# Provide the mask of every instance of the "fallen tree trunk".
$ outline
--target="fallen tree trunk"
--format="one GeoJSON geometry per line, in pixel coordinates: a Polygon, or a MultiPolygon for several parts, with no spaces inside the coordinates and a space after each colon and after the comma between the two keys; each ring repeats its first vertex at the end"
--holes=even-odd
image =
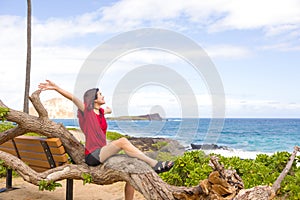
{"type": "MultiPolygon", "coordinates": [[[[21,160],[10,154],[0,151],[0,159],[4,160],[5,165],[9,166],[20,174],[24,180],[38,186],[41,180],[49,183],[65,179],[71,179],[86,180],[87,175],[91,178],[90,183],[105,185],[114,183],[120,181],[124,181],[128,182],[147,199],[163,199],[165,200],[172,199],[233,199],[237,200],[242,199],[253,199],[253,195],[258,197],[261,190],[264,190],[264,198],[258,199],[266,199],[273,198],[278,186],[271,188],[266,186],[252,188],[251,190],[243,190],[243,183],[241,179],[234,170],[226,170],[223,166],[219,164],[216,157],[211,157],[211,165],[214,170],[208,178],[200,182],[198,186],[192,187],[179,187],[170,185],[166,183],[155,173],[151,167],[144,162],[135,158],[131,158],[124,155],[113,156],[100,166],[94,167],[87,166],[84,162],[84,146],[62,125],[49,120],[47,112],[40,101],[39,95],[40,91],[38,90],[31,95],[30,99],[38,113],[38,117],[32,116],[22,112],[11,109],[5,115],[5,120],[14,122],[19,125],[14,128],[0,133],[0,144],[1,144],[17,136],[22,135],[28,132],[35,132],[48,137],[56,137],[60,138],[66,150],[75,164],[69,164],[61,166],[39,173],[30,168],[21,160]]],[[[7,108],[1,100],[0,107],[7,108]]],[[[295,155],[289,162],[287,166],[294,160],[295,155]]],[[[281,177],[277,183],[280,186],[281,177]]],[[[284,172],[289,170],[288,166],[284,172]]],[[[282,177],[286,176],[283,173],[282,177]]]]}
{"type": "Polygon", "coordinates": [[[286,166],[277,179],[274,183],[272,187],[268,186],[259,186],[245,190],[241,190],[239,194],[233,199],[235,200],[239,200],[246,199],[253,200],[268,199],[272,199],[276,196],[276,192],[280,189],[280,185],[284,178],[288,173],[291,168],[297,153],[298,151],[299,153],[300,149],[297,145],[294,149],[293,153],[292,153],[288,162],[286,166]]]}

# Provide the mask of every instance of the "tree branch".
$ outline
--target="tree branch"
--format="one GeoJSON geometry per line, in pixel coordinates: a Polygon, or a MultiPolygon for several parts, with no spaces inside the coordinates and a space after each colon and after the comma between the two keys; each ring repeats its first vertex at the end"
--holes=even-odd
{"type": "Polygon", "coordinates": [[[41,92],[41,90],[38,90],[33,93],[32,94],[29,98],[38,114],[40,118],[44,119],[48,119],[48,113],[47,111],[42,104],[40,100],[39,96],[41,92]]]}
{"type": "Polygon", "coordinates": [[[27,131],[27,130],[18,126],[17,126],[13,128],[5,131],[0,134],[0,146],[3,142],[4,143],[9,140],[21,135],[25,134],[27,131]]]}
{"type": "MultiPolygon", "coordinates": [[[[41,117],[36,117],[23,112],[18,111],[11,109],[6,116],[6,120],[17,123],[19,127],[12,130],[6,131],[5,133],[1,133],[0,138],[0,144],[6,141],[10,138],[10,139],[28,132],[34,132],[43,135],[47,137],[56,137],[60,138],[67,152],[73,160],[77,164],[84,163],[84,154],[81,152],[84,152],[84,146],[65,128],[62,124],[58,124],[48,119],[48,115],[43,105],[41,104],[39,96],[40,94],[40,90],[36,90],[30,98],[34,106],[41,117]]],[[[6,107],[1,100],[0,102],[0,106],[6,107]]]]}
{"type": "Polygon", "coordinates": [[[300,151],[300,147],[296,146],[295,145],[294,149],[293,153],[292,153],[286,166],[277,179],[274,183],[272,187],[272,191],[274,192],[274,195],[280,187],[280,185],[283,180],[290,170],[294,161],[295,157],[296,157],[297,153],[298,152],[300,151]]]}

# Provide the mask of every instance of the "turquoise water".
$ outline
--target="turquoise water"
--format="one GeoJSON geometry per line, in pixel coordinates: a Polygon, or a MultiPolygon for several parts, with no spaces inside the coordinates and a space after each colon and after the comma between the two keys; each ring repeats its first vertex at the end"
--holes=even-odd
{"type": "MultiPolygon", "coordinates": [[[[225,146],[231,149],[248,152],[254,152],[273,153],[277,151],[285,151],[292,152],[295,145],[300,146],[300,119],[225,119],[221,130],[213,133],[211,140],[207,140],[207,134],[209,129],[210,119],[190,119],[170,118],[163,121],[112,121],[108,120],[108,129],[132,136],[153,137],[165,137],[177,140],[186,147],[189,148],[191,143],[199,144],[208,143],[205,141],[214,141],[213,143],[221,146],[225,146]]],[[[78,126],[78,123],[76,119],[60,119],[55,121],[63,123],[66,126],[78,126]]]]}

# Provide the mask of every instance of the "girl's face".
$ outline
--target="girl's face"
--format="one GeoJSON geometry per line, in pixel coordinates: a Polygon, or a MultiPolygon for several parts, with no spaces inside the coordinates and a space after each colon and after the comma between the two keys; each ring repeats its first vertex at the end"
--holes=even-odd
{"type": "Polygon", "coordinates": [[[97,94],[97,99],[95,99],[95,103],[97,103],[101,105],[105,104],[105,102],[104,97],[100,91],[98,91],[97,94]]]}

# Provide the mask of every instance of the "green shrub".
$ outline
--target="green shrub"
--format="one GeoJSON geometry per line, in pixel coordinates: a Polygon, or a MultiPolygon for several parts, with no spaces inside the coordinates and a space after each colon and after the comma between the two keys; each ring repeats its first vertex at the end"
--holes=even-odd
{"type": "Polygon", "coordinates": [[[153,147],[159,150],[160,149],[163,147],[168,145],[168,142],[164,141],[159,141],[156,143],[152,144],[153,147]]]}
{"type": "Polygon", "coordinates": [[[46,136],[33,132],[29,132],[24,135],[29,136],[33,136],[46,137],[46,136]]]}
{"type": "MultiPolygon", "coordinates": [[[[9,122],[0,122],[0,132],[3,132],[14,127],[13,123],[9,122]]],[[[2,160],[0,160],[0,178],[3,177],[7,176],[6,175],[6,169],[7,169],[4,165],[4,161],[2,160]]],[[[16,176],[17,175],[13,170],[13,176],[16,176]]]]}
{"type": "Polygon", "coordinates": [[[5,122],[0,122],[0,133],[5,131],[14,127],[13,123],[4,121],[5,122]]]}
{"type": "Polygon", "coordinates": [[[2,120],[4,122],[6,120],[6,116],[8,113],[9,112],[9,108],[4,107],[0,107],[0,120],[2,120]]]}
{"type": "Polygon", "coordinates": [[[179,157],[175,160],[174,167],[168,172],[160,174],[162,179],[170,184],[178,186],[193,186],[198,184],[200,180],[206,179],[208,175],[212,172],[212,168],[208,166],[209,159],[210,158],[203,153],[205,152],[199,151],[192,151],[188,152],[185,152],[183,156],[179,157]]]}
{"type": "MultiPolygon", "coordinates": [[[[256,159],[253,160],[249,159],[241,159],[238,157],[225,157],[218,155],[220,164],[223,164],[226,169],[235,169],[244,182],[245,189],[260,185],[267,185],[271,186],[276,180],[285,167],[291,154],[287,152],[278,152],[270,156],[263,154],[257,155],[256,159]]],[[[164,181],[170,184],[180,186],[194,186],[198,185],[200,181],[206,179],[212,170],[209,166],[209,156],[207,156],[201,151],[190,151],[192,152],[187,152],[181,157],[177,158],[174,166],[169,172],[163,173],[160,175],[164,181]]],[[[297,156],[288,174],[283,181],[277,195],[281,198],[288,199],[300,199],[300,167],[297,167],[297,163],[299,164],[300,157],[297,156]]]]}
{"type": "Polygon", "coordinates": [[[91,183],[92,182],[92,178],[91,174],[86,173],[82,173],[83,181],[83,185],[88,184],[86,183],[91,183]]]}
{"type": "Polygon", "coordinates": [[[162,161],[171,160],[176,160],[177,157],[172,155],[171,153],[167,152],[159,152],[156,158],[156,160],[162,161]]]}
{"type": "Polygon", "coordinates": [[[127,137],[127,138],[130,136],[125,136],[117,132],[115,132],[107,131],[106,136],[107,140],[112,140],[110,141],[115,140],[123,137],[127,137]]]}
{"type": "Polygon", "coordinates": [[[59,183],[52,181],[49,182],[45,180],[41,180],[41,182],[40,180],[38,184],[39,186],[39,190],[42,191],[46,190],[50,191],[54,191],[57,187],[61,187],[63,186],[59,183]]]}

